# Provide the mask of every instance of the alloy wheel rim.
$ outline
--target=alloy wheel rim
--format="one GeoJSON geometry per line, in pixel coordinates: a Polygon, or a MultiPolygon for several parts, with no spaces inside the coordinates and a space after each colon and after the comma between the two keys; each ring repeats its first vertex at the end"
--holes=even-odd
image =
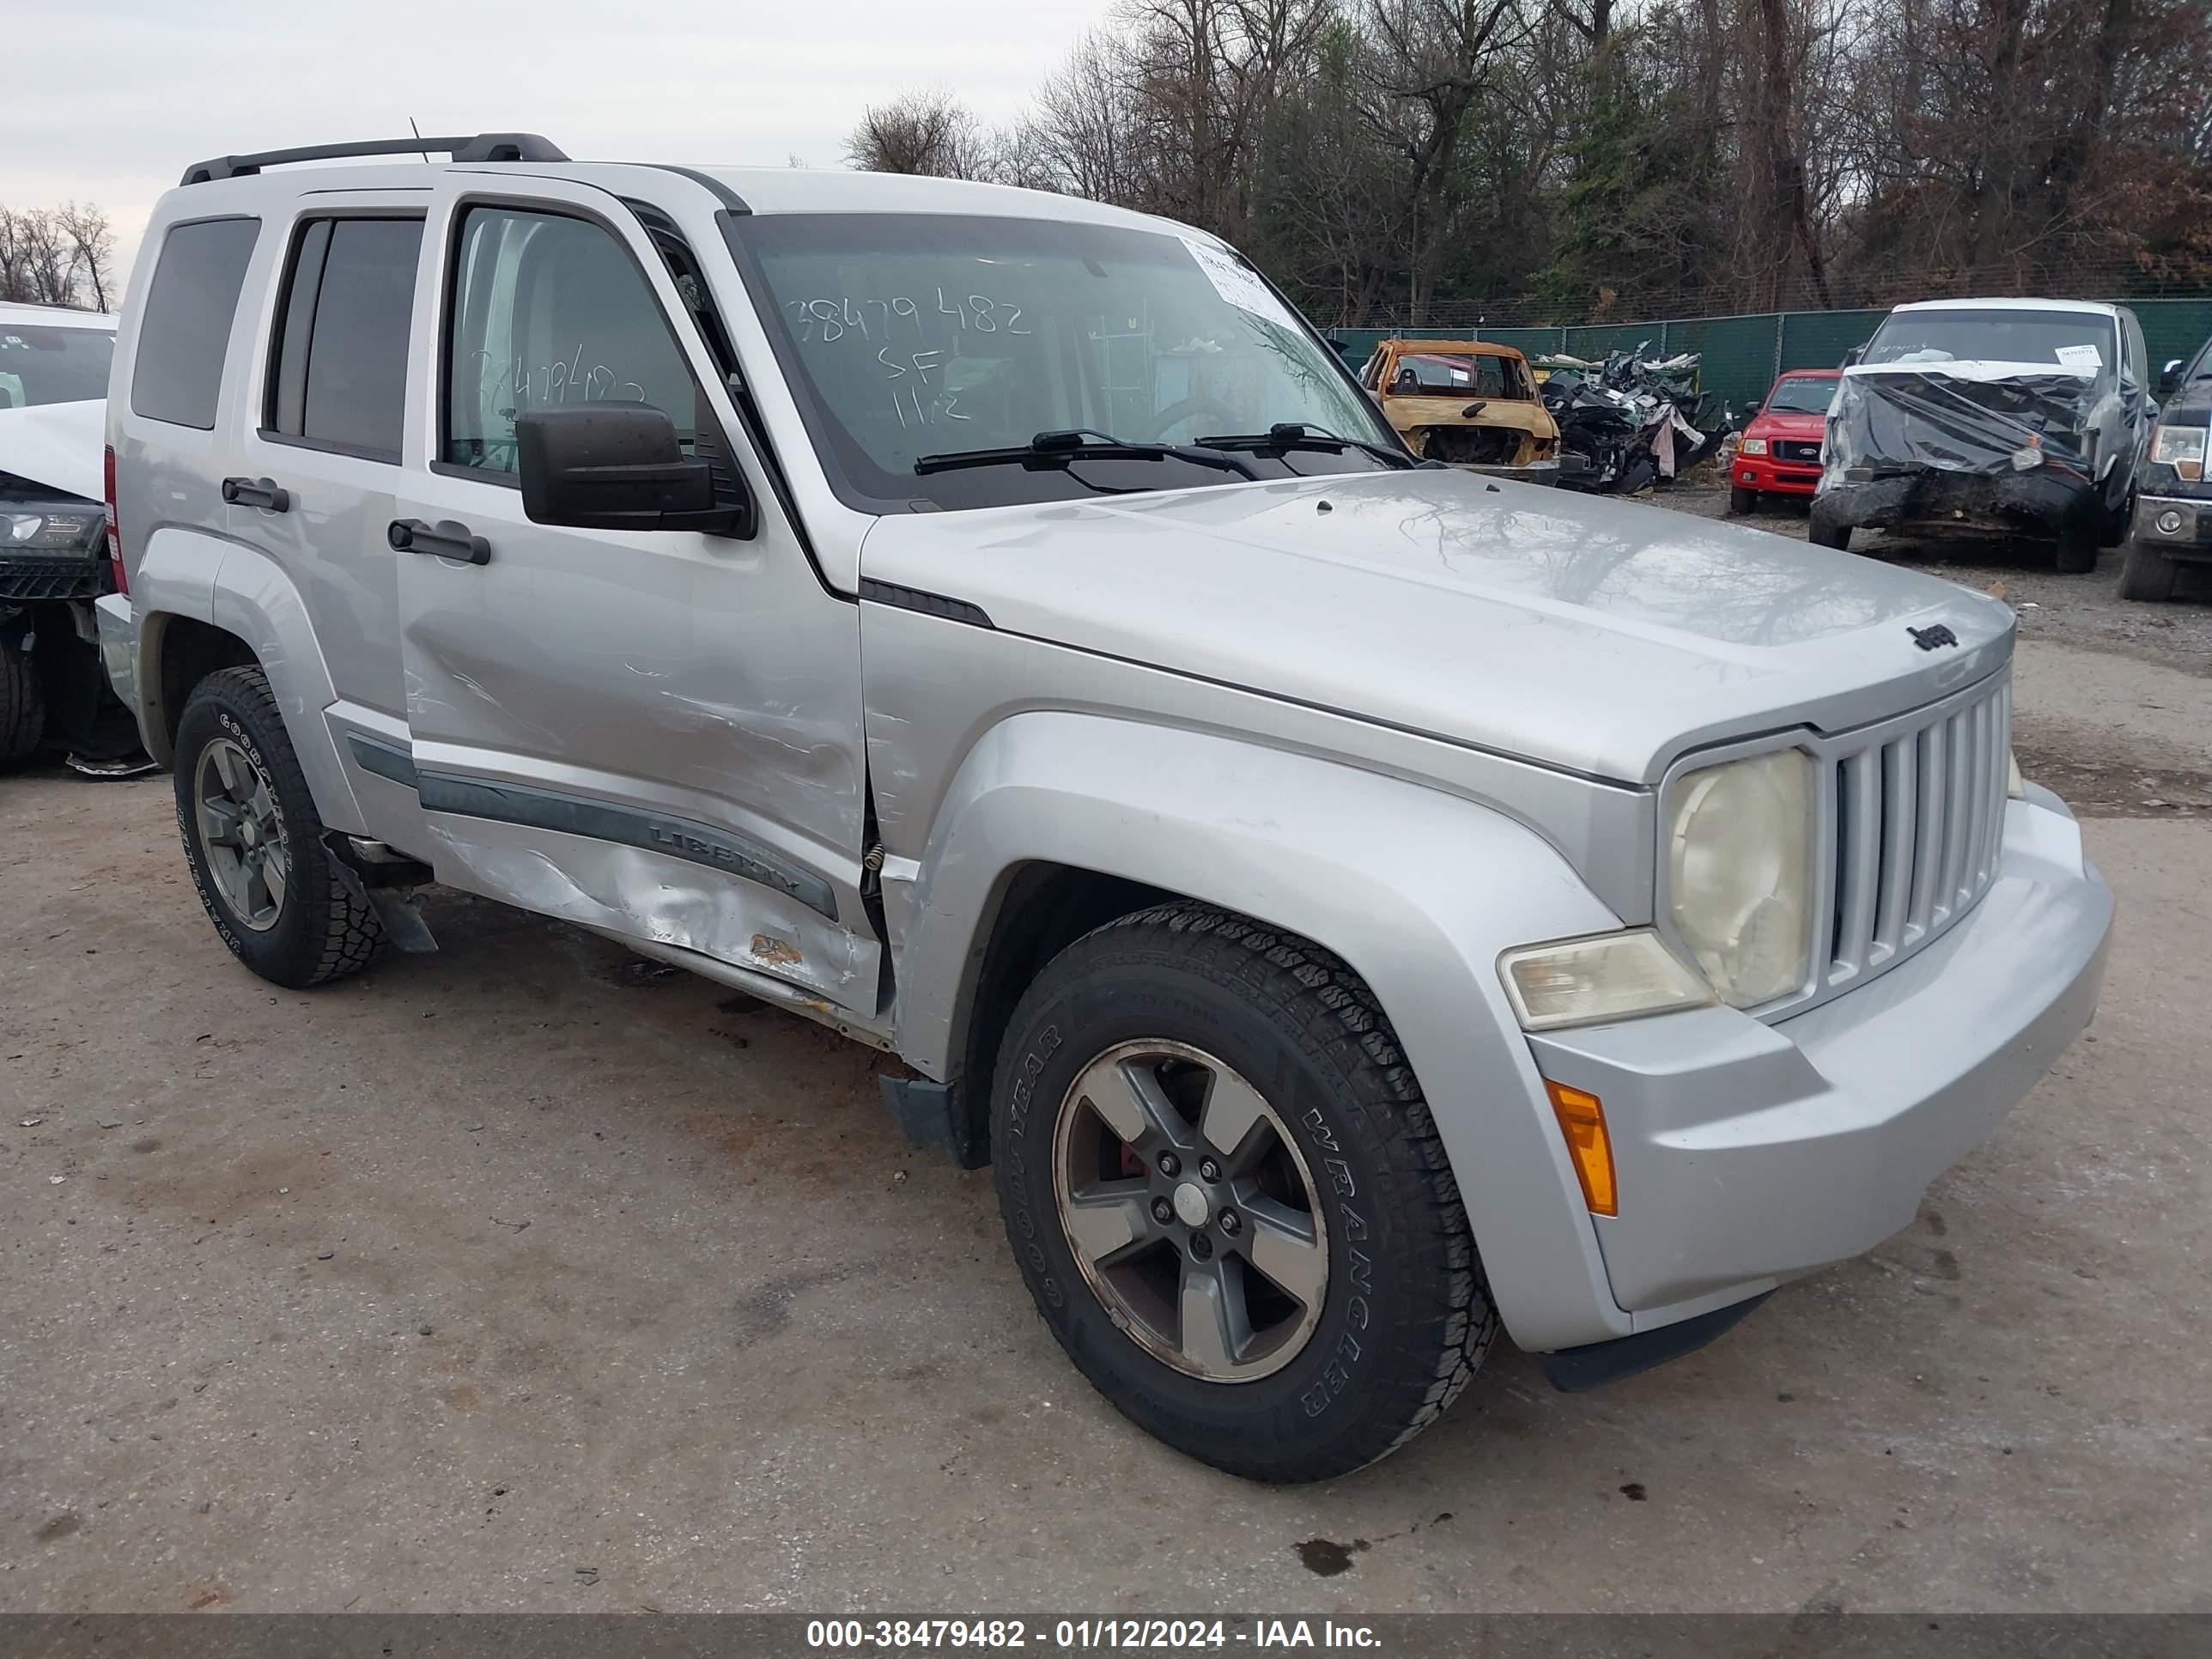
{"type": "Polygon", "coordinates": [[[1063,1231],[1083,1276],[1118,1326],[1157,1360],[1203,1381],[1233,1383],[1256,1381],[1287,1365],[1313,1339],[1329,1283],[1328,1239],[1316,1182],[1283,1117],[1250,1084],[1219,1059],[1187,1043],[1146,1038],[1113,1046],[1083,1067],[1063,1098],[1056,1118],[1053,1164],[1055,1203],[1063,1231]]]}
{"type": "Polygon", "coordinates": [[[270,778],[241,746],[228,738],[218,738],[204,748],[194,772],[195,819],[206,867],[226,906],[240,926],[258,933],[273,928],[282,914],[291,875],[282,816],[270,778]]]}

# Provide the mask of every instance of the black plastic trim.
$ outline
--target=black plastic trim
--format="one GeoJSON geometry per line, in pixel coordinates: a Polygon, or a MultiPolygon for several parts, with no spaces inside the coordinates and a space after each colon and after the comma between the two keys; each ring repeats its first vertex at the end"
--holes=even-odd
{"type": "Polygon", "coordinates": [[[1767,1298],[1771,1291],[1679,1322],[1604,1342],[1538,1354],[1538,1365],[1556,1390],[1571,1393],[1587,1391],[1649,1370],[1704,1347],[1738,1323],[1767,1298]]]}
{"type": "Polygon", "coordinates": [[[410,751],[356,733],[348,733],[348,739],[356,763],[367,771],[412,789],[417,787],[417,774],[410,751]]]}
{"type": "Polygon", "coordinates": [[[969,602],[925,591],[863,577],[859,584],[860,599],[993,630],[995,626],[988,614],[980,607],[969,602]]]}
{"type": "Polygon", "coordinates": [[[265,167],[295,162],[390,155],[447,154],[454,163],[515,162],[559,163],[572,159],[542,136],[525,133],[489,133],[464,137],[420,137],[329,143],[210,158],[186,167],[179,184],[185,186],[258,173],[265,167]]]}
{"type": "Polygon", "coordinates": [[[829,883],[810,872],[792,869],[766,850],[722,829],[685,818],[507,783],[494,783],[444,774],[418,773],[417,791],[423,809],[540,829],[631,846],[718,869],[784,893],[832,921],[838,920],[834,892],[829,883]]]}
{"type": "Polygon", "coordinates": [[[677,174],[701,185],[714,195],[724,210],[737,216],[750,216],[752,211],[747,203],[726,185],[707,173],[688,167],[662,163],[642,163],[659,170],[677,174]]]}

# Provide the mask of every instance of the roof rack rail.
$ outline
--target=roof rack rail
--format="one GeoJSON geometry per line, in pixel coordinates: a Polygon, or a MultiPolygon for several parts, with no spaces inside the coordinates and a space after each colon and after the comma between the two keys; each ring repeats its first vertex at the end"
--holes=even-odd
{"type": "Polygon", "coordinates": [[[456,162],[562,162],[571,159],[544,137],[523,133],[489,133],[465,137],[418,137],[302,147],[218,157],[196,163],[186,169],[180,182],[185,185],[259,173],[264,167],[287,163],[357,157],[443,152],[456,162]]]}

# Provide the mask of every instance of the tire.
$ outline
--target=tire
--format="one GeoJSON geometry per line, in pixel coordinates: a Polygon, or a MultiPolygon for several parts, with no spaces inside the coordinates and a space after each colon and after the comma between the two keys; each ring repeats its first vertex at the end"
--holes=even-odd
{"type": "Polygon", "coordinates": [[[1624,496],[1632,495],[1656,487],[1659,480],[1657,463],[1649,457],[1638,457],[1625,465],[1614,492],[1624,496]]]}
{"type": "Polygon", "coordinates": [[[1853,526],[1832,511],[1824,512],[1821,502],[1817,496],[1810,510],[1808,538],[1814,544],[1838,550],[1849,550],[1853,526]]]}
{"type": "Polygon", "coordinates": [[[37,663],[21,647],[21,634],[15,638],[0,637],[0,767],[15,767],[30,760],[40,746],[46,726],[46,704],[37,663]]]}
{"type": "Polygon", "coordinates": [[[1164,1442],[1214,1467],[1261,1481],[1303,1482],[1346,1474],[1395,1450],[1441,1416],[1479,1368],[1498,1325],[1458,1190],[1418,1084],[1371,993],[1345,963],[1316,947],[1208,908],[1164,905],[1110,923],[1073,944],[1040,973],[1013,1013],[997,1066],[992,1101],[995,1176],[1009,1239],[1039,1312],[1079,1370],[1119,1411],[1164,1442]],[[1215,1100],[1244,1112],[1243,1157],[1217,1173],[1202,1130],[1215,1100]],[[1192,1327],[1180,1314],[1189,1284],[1214,1288],[1244,1315],[1243,1324],[1192,1327]],[[1074,1228],[1111,1212],[1105,1242],[1079,1255],[1074,1228]],[[1121,1201],[1079,1205],[1091,1181],[1125,1182],[1121,1201]],[[1109,1122],[1109,1112],[1140,1129],[1128,1142],[1109,1122]],[[1149,1116],[1131,1079],[1152,1079],[1149,1116]],[[1123,1224],[1134,1243],[1115,1249],[1111,1228],[1123,1224]]]}
{"type": "Polygon", "coordinates": [[[1759,493],[1753,489],[1732,485],[1729,494],[1729,513],[1733,515],[1746,516],[1755,514],[1759,510],[1759,493]]]}
{"type": "Polygon", "coordinates": [[[2093,573],[2096,569],[2100,554],[2100,533],[2098,526],[2086,527],[2070,527],[2061,530],[2057,542],[2054,557],[2055,568],[2059,574],[2079,574],[2093,573]]]}
{"type": "Polygon", "coordinates": [[[220,937],[243,963],[264,979],[289,988],[304,989],[356,973],[373,961],[384,939],[382,925],[357,877],[338,862],[325,845],[324,827],[263,672],[256,666],[221,670],[198,683],[185,705],[178,729],[173,776],[179,825],[195,888],[220,937]]]}
{"type": "Polygon", "coordinates": [[[2171,600],[2178,585],[2179,564],[2153,547],[2136,541],[2127,546],[2118,587],[2120,599],[2158,603],[2171,600]]]}

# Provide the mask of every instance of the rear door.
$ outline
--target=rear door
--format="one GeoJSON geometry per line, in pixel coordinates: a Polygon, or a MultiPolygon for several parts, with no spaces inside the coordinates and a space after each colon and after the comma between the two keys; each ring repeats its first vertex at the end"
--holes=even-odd
{"type": "Polygon", "coordinates": [[[605,931],[691,951],[804,987],[844,1008],[875,1012],[880,951],[860,896],[864,782],[857,609],[826,592],[744,441],[718,362],[637,215],[604,191],[533,178],[520,193],[455,173],[440,208],[441,333],[422,394],[430,442],[392,516],[413,526],[414,550],[396,555],[410,764],[441,879],[605,931]],[[514,433],[518,410],[637,399],[668,412],[690,452],[715,459],[728,486],[755,502],[759,526],[750,538],[561,528],[531,524],[521,511],[514,433]]]}
{"type": "Polygon", "coordinates": [[[362,732],[387,742],[404,742],[405,717],[398,644],[396,558],[385,539],[400,480],[408,369],[428,192],[321,191],[303,195],[283,234],[281,274],[270,290],[246,395],[249,404],[240,463],[223,480],[231,537],[261,550],[290,580],[307,611],[337,699],[325,713],[370,834],[405,843],[413,824],[413,799],[374,775],[361,775],[349,739],[362,732]]]}

